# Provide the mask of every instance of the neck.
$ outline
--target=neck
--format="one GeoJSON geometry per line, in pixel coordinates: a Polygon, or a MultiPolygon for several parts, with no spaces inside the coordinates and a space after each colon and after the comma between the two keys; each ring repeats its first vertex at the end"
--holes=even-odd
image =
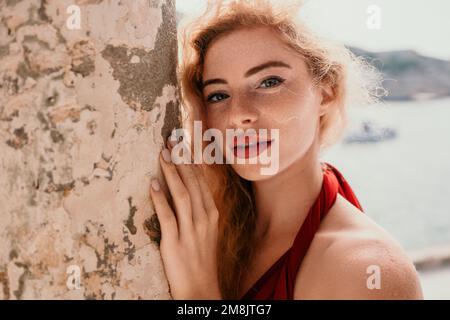
{"type": "Polygon", "coordinates": [[[318,197],[322,186],[323,175],[318,155],[319,146],[314,142],[306,154],[276,175],[268,179],[253,182],[252,184],[254,191],[256,204],[257,218],[255,233],[256,239],[260,240],[264,239],[269,241],[273,237],[280,240],[280,237],[291,239],[297,232],[299,227],[308,213],[310,208],[318,197]]]}

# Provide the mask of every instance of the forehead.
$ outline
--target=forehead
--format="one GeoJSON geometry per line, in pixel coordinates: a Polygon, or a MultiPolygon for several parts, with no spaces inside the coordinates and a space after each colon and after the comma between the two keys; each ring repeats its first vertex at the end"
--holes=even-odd
{"type": "Polygon", "coordinates": [[[281,60],[288,63],[294,68],[298,68],[304,65],[301,56],[290,48],[282,41],[277,33],[269,28],[264,27],[249,29],[240,29],[219,37],[211,43],[206,53],[203,71],[203,79],[208,79],[219,75],[226,76],[228,71],[233,73],[240,72],[235,76],[242,76],[247,69],[270,60],[281,60]]]}

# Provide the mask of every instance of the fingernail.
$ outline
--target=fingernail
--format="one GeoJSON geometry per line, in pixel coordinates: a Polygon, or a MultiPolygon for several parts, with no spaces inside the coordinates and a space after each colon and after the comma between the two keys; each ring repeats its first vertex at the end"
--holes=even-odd
{"type": "Polygon", "coordinates": [[[163,159],[168,163],[172,162],[171,161],[171,155],[169,150],[168,149],[164,149],[162,152],[163,159]]]}
{"type": "Polygon", "coordinates": [[[155,191],[159,191],[160,189],[160,185],[158,180],[156,179],[152,179],[151,184],[152,189],[155,191]]]}
{"type": "Polygon", "coordinates": [[[168,142],[168,144],[172,147],[174,147],[176,145],[177,141],[174,139],[173,141],[169,135],[168,142]]]}

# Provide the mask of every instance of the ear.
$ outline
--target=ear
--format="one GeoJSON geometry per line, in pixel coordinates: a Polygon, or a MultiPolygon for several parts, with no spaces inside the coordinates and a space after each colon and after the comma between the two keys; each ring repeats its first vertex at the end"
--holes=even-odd
{"type": "Polygon", "coordinates": [[[328,108],[334,100],[335,98],[335,93],[332,87],[328,85],[323,85],[319,86],[319,92],[321,99],[319,113],[320,116],[322,116],[327,112],[328,108]]]}

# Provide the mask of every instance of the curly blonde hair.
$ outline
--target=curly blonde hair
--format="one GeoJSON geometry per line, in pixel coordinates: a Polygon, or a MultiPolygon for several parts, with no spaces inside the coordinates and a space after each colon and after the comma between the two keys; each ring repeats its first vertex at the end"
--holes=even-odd
{"type": "MultiPolygon", "coordinates": [[[[295,51],[305,61],[314,84],[319,86],[326,85],[330,87],[333,93],[332,107],[320,118],[319,137],[322,149],[338,140],[346,123],[346,108],[352,105],[367,105],[377,101],[376,93],[382,80],[380,74],[362,58],[357,57],[343,45],[318,36],[306,27],[298,18],[299,11],[302,6],[302,1],[287,1],[253,0],[213,1],[209,0],[205,12],[199,16],[194,16],[183,19],[180,24],[179,41],[180,46],[178,75],[183,111],[186,116],[183,126],[191,131],[195,120],[204,121],[204,105],[201,88],[204,59],[209,45],[219,37],[242,28],[269,27],[276,31],[282,41],[295,51]]],[[[224,299],[237,299],[241,290],[241,279],[248,269],[254,246],[253,236],[256,217],[253,191],[250,182],[237,175],[229,164],[216,165],[201,165],[207,177],[220,213],[219,225],[218,260],[218,269],[220,288],[224,299]]]]}

